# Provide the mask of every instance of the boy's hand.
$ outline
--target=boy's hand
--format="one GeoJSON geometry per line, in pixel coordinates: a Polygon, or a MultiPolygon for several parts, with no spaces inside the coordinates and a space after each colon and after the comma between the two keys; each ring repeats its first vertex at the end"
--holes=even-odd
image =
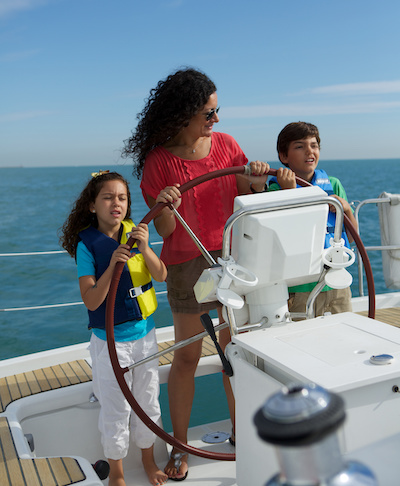
{"type": "MultiPolygon", "coordinates": [[[[349,202],[344,199],[334,194],[332,194],[331,197],[333,197],[340,201],[343,207],[344,213],[348,216],[352,215],[352,211],[349,202]]],[[[330,204],[329,209],[330,211],[334,213],[336,212],[336,210],[335,206],[331,205],[330,204]]]]}
{"type": "Polygon", "coordinates": [[[137,246],[140,252],[142,253],[148,248],[149,234],[148,225],[144,223],[140,223],[135,227],[134,227],[130,233],[130,236],[136,239],[137,241],[137,246]]]}
{"type": "MultiPolygon", "coordinates": [[[[334,194],[330,196],[333,197],[340,201],[343,207],[344,212],[356,230],[357,230],[358,227],[357,222],[353,214],[350,204],[344,199],[334,194]]],[[[334,213],[336,212],[336,208],[330,204],[329,209],[329,210],[334,213]]],[[[351,234],[348,233],[348,237],[350,244],[354,241],[351,235],[351,234]]]]}
{"type": "Polygon", "coordinates": [[[279,186],[280,185],[281,189],[289,189],[296,188],[297,185],[296,180],[296,174],[291,170],[287,168],[279,168],[277,171],[277,175],[276,175],[279,186]]]}

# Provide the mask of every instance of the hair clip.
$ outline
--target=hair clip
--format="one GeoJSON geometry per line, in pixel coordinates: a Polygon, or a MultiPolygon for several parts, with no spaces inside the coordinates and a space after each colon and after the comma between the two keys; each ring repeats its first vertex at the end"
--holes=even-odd
{"type": "Polygon", "coordinates": [[[91,175],[93,178],[106,174],[110,172],[109,170],[99,170],[99,172],[92,172],[91,175]]]}

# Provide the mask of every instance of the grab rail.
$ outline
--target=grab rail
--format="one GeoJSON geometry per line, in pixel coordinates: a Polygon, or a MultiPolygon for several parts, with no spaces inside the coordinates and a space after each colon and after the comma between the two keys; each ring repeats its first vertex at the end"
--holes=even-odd
{"type": "MultiPolygon", "coordinates": [[[[28,252],[6,253],[0,253],[0,257],[4,257],[23,256],[35,256],[39,255],[58,254],[63,254],[63,253],[67,254],[67,251],[63,250],[54,250],[50,251],[46,251],[28,252]]],[[[151,246],[159,245],[164,243],[161,241],[157,241],[159,242],[155,242],[151,243],[151,246]]]]}
{"type": "MultiPolygon", "coordinates": [[[[367,199],[362,201],[355,207],[354,214],[357,224],[358,233],[360,234],[359,213],[362,207],[366,206],[368,204],[374,204],[391,203],[391,197],[383,197],[381,198],[375,198],[367,199]]],[[[360,298],[364,296],[363,269],[363,263],[359,253],[358,249],[356,249],[358,258],[357,257],[358,273],[358,280],[359,292],[360,298]]],[[[396,250],[400,249],[400,245],[379,245],[377,246],[365,246],[365,251],[387,251],[396,250]]]]}
{"type": "MultiPolygon", "coordinates": [[[[7,308],[0,309],[0,312],[11,312],[18,311],[35,310],[53,308],[64,307],[68,307],[80,305],[84,305],[82,301],[78,301],[80,302],[76,302],[53,304],[49,304],[34,306],[7,308]]],[[[8,253],[0,253],[0,257],[11,257],[34,256],[38,256],[58,254],[69,254],[64,250],[52,250],[50,251],[22,252],[8,253]]],[[[161,241],[151,242],[151,246],[160,245],[164,242],[161,241]]],[[[156,295],[164,295],[168,292],[166,291],[156,291],[156,295]]]]}

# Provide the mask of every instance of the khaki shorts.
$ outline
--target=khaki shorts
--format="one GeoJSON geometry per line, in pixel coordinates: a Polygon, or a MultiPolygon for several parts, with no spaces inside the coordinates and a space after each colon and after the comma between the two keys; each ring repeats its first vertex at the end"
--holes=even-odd
{"type": "MultiPolygon", "coordinates": [[[[333,289],[320,293],[317,298],[315,304],[315,316],[321,316],[327,313],[335,314],[345,312],[352,312],[351,297],[351,292],[350,287],[337,290],[333,289]]],[[[296,293],[290,293],[288,303],[289,312],[305,312],[307,300],[309,296],[309,292],[300,292],[296,293]]]]}
{"type": "MultiPolygon", "coordinates": [[[[186,313],[193,314],[206,313],[212,309],[216,309],[222,306],[218,301],[209,303],[199,304],[196,299],[194,294],[193,287],[204,269],[209,268],[209,265],[203,256],[199,256],[187,262],[168,266],[168,273],[166,281],[167,282],[168,298],[169,304],[173,313],[186,313]]],[[[221,250],[209,251],[215,261],[221,254],[221,250]]]]}

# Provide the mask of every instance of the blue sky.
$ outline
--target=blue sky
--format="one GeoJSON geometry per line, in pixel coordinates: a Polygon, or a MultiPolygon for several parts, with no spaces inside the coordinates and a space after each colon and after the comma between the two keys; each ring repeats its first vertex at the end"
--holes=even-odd
{"type": "Polygon", "coordinates": [[[285,0],[216,0],[209,2],[190,0],[0,0],[0,166],[93,165],[103,168],[110,164],[126,163],[120,156],[123,140],[129,137],[151,88],[161,79],[182,66],[191,66],[205,71],[217,85],[221,120],[216,129],[233,135],[251,160],[277,161],[275,143],[279,132],[288,122],[302,120],[311,122],[319,126],[322,142],[320,159],[400,158],[400,32],[399,28],[400,4],[399,0],[335,0],[285,0]]]}

